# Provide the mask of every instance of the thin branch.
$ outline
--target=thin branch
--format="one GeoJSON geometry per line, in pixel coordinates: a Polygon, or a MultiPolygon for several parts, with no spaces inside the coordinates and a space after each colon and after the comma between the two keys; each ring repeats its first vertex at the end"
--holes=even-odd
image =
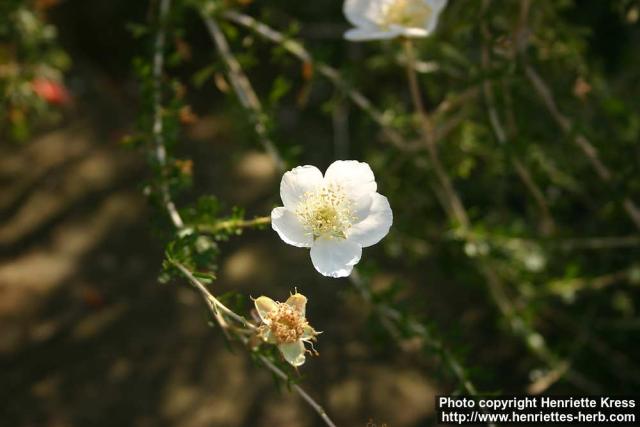
{"type": "MultiPolygon", "coordinates": [[[[492,82],[485,76],[482,83],[484,96],[490,123],[497,140],[501,146],[506,147],[506,152],[517,174],[535,201],[541,214],[541,218],[540,226],[544,234],[550,234],[554,228],[554,222],[547,203],[542,191],[538,186],[527,168],[512,152],[508,144],[507,134],[498,114],[496,106],[495,94],[493,88],[492,82]]],[[[481,60],[482,67],[485,73],[491,68],[491,61],[489,47],[490,34],[485,20],[483,19],[481,25],[481,29],[483,41],[482,45],[481,60]]],[[[484,13],[488,6],[489,0],[484,0],[482,5],[484,18],[484,13]]]]}
{"type": "Polygon", "coordinates": [[[194,276],[192,272],[183,265],[177,262],[172,262],[174,266],[182,272],[184,276],[188,278],[191,283],[199,290],[201,294],[207,301],[211,303],[211,306],[214,311],[218,311],[218,310],[230,318],[250,329],[255,329],[256,327],[245,319],[244,317],[237,314],[222,303],[209,291],[203,283],[194,276]]]}
{"type": "Polygon", "coordinates": [[[574,295],[580,291],[589,290],[599,290],[630,279],[633,267],[632,267],[595,277],[580,277],[569,279],[562,279],[550,282],[547,291],[548,292],[555,295],[574,295]]]}
{"type": "Polygon", "coordinates": [[[208,15],[204,10],[200,10],[200,14],[227,68],[229,80],[241,104],[250,114],[250,118],[253,123],[255,131],[263,147],[272,159],[278,170],[282,172],[286,170],[284,161],[280,155],[275,145],[268,135],[268,130],[264,112],[259,99],[248,78],[242,69],[239,63],[231,51],[227,40],[215,19],[208,15]]]}
{"type": "Polygon", "coordinates": [[[347,159],[349,155],[349,147],[350,143],[349,136],[349,105],[345,100],[343,95],[340,92],[335,98],[335,103],[331,113],[333,131],[334,147],[334,158],[339,159],[347,159]]]}
{"type": "MultiPolygon", "coordinates": [[[[337,427],[325,411],[322,406],[317,403],[308,393],[297,384],[293,384],[292,387],[320,416],[325,423],[327,425],[331,427],[337,427]]],[[[274,364],[269,359],[262,355],[260,355],[259,358],[261,362],[277,376],[283,380],[288,381],[288,376],[274,364]]]]}
{"type": "MultiPolygon", "coordinates": [[[[534,68],[529,63],[525,58],[524,64],[525,74],[532,84],[537,94],[541,99],[547,110],[556,123],[565,134],[571,134],[573,127],[572,121],[559,110],[552,92],[549,87],[534,68]]],[[[588,158],[600,179],[606,182],[612,180],[612,175],[610,171],[600,158],[597,149],[582,135],[577,135],[574,139],[574,141],[588,158]]]]}
{"type": "MultiPolygon", "coordinates": [[[[413,319],[407,319],[406,322],[412,333],[419,337],[430,346],[437,351],[447,367],[469,396],[475,398],[479,398],[479,392],[468,376],[462,365],[456,358],[444,345],[441,341],[432,336],[424,325],[413,319]]],[[[393,323],[402,320],[402,313],[390,305],[380,302],[374,302],[371,292],[364,282],[357,269],[354,269],[349,277],[350,281],[359,293],[363,300],[374,307],[374,311],[378,316],[382,324],[395,340],[400,340],[399,333],[397,326],[393,323]]],[[[488,421],[489,427],[493,427],[496,425],[488,421]]],[[[483,413],[487,413],[486,409],[482,409],[483,413]]]]}
{"type": "MultiPolygon", "coordinates": [[[[613,249],[632,248],[640,246],[640,236],[636,235],[620,236],[605,236],[589,237],[567,238],[541,238],[537,239],[496,234],[490,234],[474,231],[467,235],[477,240],[485,240],[499,244],[508,244],[512,243],[521,244],[538,244],[565,251],[580,250],[602,250],[613,249]]],[[[453,237],[457,240],[459,236],[453,237]]]]}
{"type": "Polygon", "coordinates": [[[553,316],[553,321],[568,329],[571,334],[584,334],[586,343],[593,351],[602,357],[602,360],[608,361],[604,365],[612,375],[617,377],[621,381],[632,382],[640,386],[640,368],[623,352],[613,348],[604,340],[594,333],[594,328],[592,322],[580,320],[576,321],[562,310],[554,310],[549,314],[553,316]]]}
{"type": "MultiPolygon", "coordinates": [[[[193,274],[193,273],[180,263],[174,262],[175,265],[200,293],[223,330],[227,332],[230,328],[219,315],[220,312],[251,330],[255,330],[256,326],[249,322],[243,317],[237,314],[220,302],[193,274]]],[[[328,427],[337,427],[331,419],[321,405],[316,402],[303,388],[296,384],[292,384],[292,389],[304,399],[318,414],[328,427]]],[[[276,376],[285,381],[289,381],[289,376],[263,355],[258,355],[259,359],[266,368],[273,372],[276,376]]],[[[249,342],[249,338],[238,331],[231,329],[231,332],[238,332],[234,335],[246,346],[249,342]]]]}
{"type": "Polygon", "coordinates": [[[411,95],[415,109],[419,116],[423,138],[433,167],[447,200],[448,210],[450,214],[465,231],[469,229],[470,222],[466,211],[454,187],[450,178],[441,162],[436,142],[434,128],[423,102],[418,83],[415,68],[415,56],[411,39],[404,39],[404,45],[407,62],[407,74],[411,95]]]}
{"type": "MultiPolygon", "coordinates": [[[[478,392],[474,384],[470,381],[461,365],[449,350],[445,348],[442,343],[431,336],[424,325],[414,320],[409,320],[408,324],[414,334],[421,337],[432,346],[440,351],[445,362],[449,367],[451,371],[470,396],[478,396],[478,392]]],[[[371,292],[365,284],[358,271],[354,269],[349,279],[364,300],[368,303],[375,306],[376,312],[382,317],[397,321],[401,319],[402,315],[398,310],[387,304],[374,302],[371,292]]],[[[386,324],[387,329],[394,329],[389,331],[393,335],[397,335],[395,329],[391,324],[386,324]]]]}
{"type": "Polygon", "coordinates": [[[375,123],[379,125],[388,141],[398,148],[405,151],[414,151],[421,148],[417,145],[408,143],[402,135],[392,127],[388,117],[376,108],[369,99],[360,92],[352,87],[340,74],[338,70],[314,59],[301,43],[286,37],[281,33],[250,16],[233,11],[226,11],[221,15],[228,20],[251,30],[267,40],[280,46],[304,63],[313,65],[318,72],[330,81],[350,99],[355,105],[372,118],[375,123]]]}
{"type": "MultiPolygon", "coordinates": [[[[528,14],[531,3],[526,1],[521,4],[521,14],[518,32],[516,33],[518,53],[521,59],[526,75],[538,96],[555,122],[565,135],[572,137],[574,126],[571,120],[561,112],[550,87],[528,60],[526,53],[526,48],[528,44],[528,14]]],[[[571,138],[587,158],[599,178],[604,182],[612,185],[613,177],[612,173],[599,156],[597,148],[582,134],[578,134],[571,138]]],[[[640,209],[630,197],[624,196],[622,202],[625,211],[636,227],[640,230],[640,209]]]]}
{"type": "Polygon", "coordinates": [[[221,231],[234,229],[237,228],[250,228],[270,224],[271,219],[268,215],[263,217],[259,217],[249,220],[234,219],[218,222],[214,224],[198,224],[194,225],[195,229],[201,232],[214,233],[221,231]]]}
{"type": "Polygon", "coordinates": [[[585,249],[597,250],[634,247],[640,246],[640,236],[632,236],[617,236],[595,237],[564,239],[558,242],[559,247],[564,250],[585,249]]]}
{"type": "MultiPolygon", "coordinates": [[[[412,98],[415,108],[421,119],[421,127],[428,152],[449,206],[446,210],[452,220],[456,220],[462,227],[462,236],[468,241],[473,241],[473,235],[468,232],[471,228],[466,210],[447,173],[441,164],[433,135],[433,127],[424,105],[418,84],[415,68],[412,64],[415,60],[412,43],[410,39],[405,39],[404,44],[407,60],[407,74],[412,98]]],[[[548,348],[541,334],[529,327],[524,319],[518,315],[506,292],[504,284],[491,265],[485,262],[487,258],[479,257],[478,262],[479,270],[485,278],[491,296],[502,315],[508,319],[515,334],[521,337],[532,353],[554,369],[564,362],[548,348]]],[[[581,374],[571,369],[567,369],[566,378],[578,386],[592,393],[597,393],[600,389],[598,385],[593,383],[581,374]]]]}
{"type": "Polygon", "coordinates": [[[504,287],[496,273],[488,266],[481,264],[480,266],[489,286],[489,290],[500,311],[509,320],[512,331],[523,340],[530,352],[550,367],[551,370],[563,373],[565,378],[577,387],[581,388],[592,394],[600,394],[602,390],[600,386],[589,379],[579,372],[571,368],[567,361],[563,360],[550,350],[545,341],[544,337],[527,324],[525,320],[517,314],[513,305],[509,300],[504,287]]]}
{"type": "Polygon", "coordinates": [[[155,147],[155,156],[160,170],[161,176],[160,191],[163,204],[174,226],[179,229],[183,228],[184,224],[171,197],[169,187],[166,181],[166,169],[167,157],[163,129],[162,84],[162,80],[164,64],[164,54],[166,35],[166,29],[165,27],[170,7],[170,0],[160,0],[158,22],[158,28],[154,42],[153,69],[152,73],[153,79],[153,123],[152,132],[154,137],[155,147]]]}

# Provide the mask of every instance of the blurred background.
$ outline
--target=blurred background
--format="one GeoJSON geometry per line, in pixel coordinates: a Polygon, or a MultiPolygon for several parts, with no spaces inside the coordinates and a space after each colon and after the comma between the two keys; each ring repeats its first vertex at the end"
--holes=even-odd
{"type": "MultiPolygon", "coordinates": [[[[435,125],[441,159],[466,207],[472,227],[466,236],[441,208],[442,193],[412,117],[402,46],[395,42],[349,43],[341,35],[349,28],[338,1],[175,1],[167,23],[165,97],[176,118],[168,144],[176,176],[172,187],[179,207],[193,206],[201,195],[215,195],[225,213],[242,206],[248,218],[268,214],[277,203],[280,174],[260,145],[250,121],[229,84],[224,65],[196,9],[213,5],[245,13],[304,43],[315,59],[339,71],[343,87],[323,77],[317,63],[302,62],[247,28],[220,17],[221,28],[261,100],[268,133],[289,166],[313,164],[323,169],[337,158],[367,160],[375,171],[380,191],[390,199],[395,219],[391,234],[379,245],[365,250],[360,272],[373,301],[365,304],[348,280],[324,279],[314,271],[305,251],[286,245],[271,231],[251,230],[216,245],[214,294],[239,293],[248,314],[251,295],[284,299],[295,286],[310,298],[307,317],[319,331],[319,357],[311,357],[300,371],[302,385],[326,408],[338,425],[426,426],[435,424],[434,395],[465,391],[449,362],[454,357],[480,392],[522,394],[634,394],[640,388],[640,213],[634,203],[640,203],[640,60],[640,1],[449,1],[434,37],[417,41],[419,83],[435,125]],[[360,91],[380,113],[377,119],[350,101],[350,90],[360,91]],[[391,328],[378,316],[380,303],[403,313],[391,328]],[[416,334],[415,321],[429,332],[416,334]]],[[[153,1],[5,0],[0,7],[0,418],[2,426],[319,426],[324,424],[303,401],[254,363],[241,346],[226,343],[220,329],[210,327],[205,307],[184,279],[158,283],[165,244],[173,237],[170,221],[153,200],[154,166],[150,158],[148,74],[159,10],[153,1]]]]}

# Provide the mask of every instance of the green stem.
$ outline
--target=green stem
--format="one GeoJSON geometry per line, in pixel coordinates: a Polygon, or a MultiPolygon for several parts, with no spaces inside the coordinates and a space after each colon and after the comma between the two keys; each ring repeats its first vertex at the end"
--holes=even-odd
{"type": "Polygon", "coordinates": [[[216,315],[218,311],[223,314],[241,324],[249,329],[256,329],[255,325],[248,322],[244,317],[237,314],[226,306],[220,301],[207,289],[205,285],[194,276],[192,272],[183,265],[175,261],[171,261],[175,267],[181,271],[185,277],[187,277],[194,287],[198,289],[207,302],[209,303],[214,315],[216,315]]]}
{"type": "Polygon", "coordinates": [[[271,216],[265,216],[259,217],[250,220],[234,219],[220,221],[213,224],[197,224],[193,226],[197,231],[207,233],[216,233],[222,231],[231,230],[239,228],[251,228],[269,224],[271,221],[271,216]]]}
{"type": "Polygon", "coordinates": [[[429,115],[424,105],[423,99],[421,94],[415,69],[416,65],[415,55],[411,39],[404,39],[403,42],[406,57],[407,75],[411,96],[416,112],[419,116],[422,134],[432,166],[446,197],[447,205],[450,214],[465,231],[469,229],[469,220],[465,209],[454,187],[450,178],[441,162],[436,142],[433,124],[429,115]]]}

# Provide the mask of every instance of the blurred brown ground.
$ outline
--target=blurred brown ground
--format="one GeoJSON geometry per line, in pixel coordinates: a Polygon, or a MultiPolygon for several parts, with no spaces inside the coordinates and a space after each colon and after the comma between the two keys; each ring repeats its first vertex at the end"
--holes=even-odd
{"type": "MultiPolygon", "coordinates": [[[[229,351],[218,329],[209,327],[205,307],[186,283],[158,284],[156,278],[162,258],[162,238],[150,223],[158,213],[148,207],[140,189],[146,170],[141,153],[124,148],[93,124],[72,119],[60,128],[43,133],[24,145],[2,145],[0,156],[0,425],[13,427],[114,426],[322,426],[316,414],[296,395],[277,387],[268,373],[253,364],[245,351],[234,345],[229,351]]],[[[358,312],[359,302],[343,292],[345,283],[317,278],[305,251],[283,245],[270,230],[250,232],[223,245],[220,279],[213,287],[218,292],[234,289],[244,295],[284,298],[294,285],[312,297],[308,314],[313,324],[326,333],[319,338],[320,358],[312,358],[301,370],[304,385],[342,426],[365,426],[369,420],[394,427],[431,425],[434,389],[430,380],[390,349],[386,354],[376,354],[364,337],[365,313],[358,312]]],[[[196,181],[212,189],[229,204],[239,203],[257,214],[269,210],[279,183],[266,156],[257,151],[243,151],[224,141],[224,126],[209,116],[190,129],[188,149],[195,159],[196,181]]]]}

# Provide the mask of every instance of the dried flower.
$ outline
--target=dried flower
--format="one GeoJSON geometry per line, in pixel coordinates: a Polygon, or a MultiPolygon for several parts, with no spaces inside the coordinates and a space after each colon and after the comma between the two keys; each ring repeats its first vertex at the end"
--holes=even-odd
{"type": "Polygon", "coordinates": [[[318,334],[308,323],[305,316],[305,311],[307,299],[304,295],[296,292],[289,297],[285,303],[277,302],[266,296],[261,296],[253,302],[263,324],[259,328],[260,337],[265,341],[276,345],[287,362],[296,367],[302,365],[305,361],[305,343],[311,343],[318,334]]]}
{"type": "Polygon", "coordinates": [[[326,276],[333,277],[347,277],[361,258],[362,248],[376,244],[387,234],[393,221],[393,215],[387,198],[376,192],[377,186],[373,173],[367,163],[353,161],[337,161],[330,165],[324,176],[315,166],[301,166],[285,173],[281,181],[280,192],[284,207],[275,208],[271,213],[272,227],[286,243],[299,247],[309,247],[312,262],[317,271],[326,276]]]}

